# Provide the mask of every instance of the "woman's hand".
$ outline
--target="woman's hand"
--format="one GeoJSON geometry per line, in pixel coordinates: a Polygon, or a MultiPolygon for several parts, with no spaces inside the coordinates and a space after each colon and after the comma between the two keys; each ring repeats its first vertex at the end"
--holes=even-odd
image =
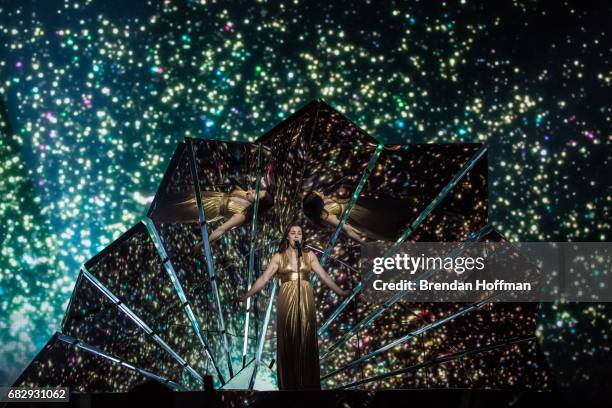
{"type": "Polygon", "coordinates": [[[353,292],[350,290],[341,290],[341,292],[337,294],[341,297],[345,297],[348,296],[353,292]]]}
{"type": "Polygon", "coordinates": [[[238,300],[241,302],[245,302],[247,299],[246,294],[244,294],[240,296],[239,295],[238,300]]]}

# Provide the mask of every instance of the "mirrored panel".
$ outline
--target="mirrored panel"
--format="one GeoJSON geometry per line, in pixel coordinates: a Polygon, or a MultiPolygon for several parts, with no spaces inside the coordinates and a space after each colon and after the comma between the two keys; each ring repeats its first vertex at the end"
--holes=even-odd
{"type": "Polygon", "coordinates": [[[165,383],[174,388],[180,389],[161,376],[157,376],[153,373],[147,373],[128,363],[124,364],[81,347],[76,346],[62,339],[63,335],[59,334],[54,335],[14,384],[15,387],[68,387],[71,392],[126,392],[135,386],[151,379],[165,383]]]}
{"type": "Polygon", "coordinates": [[[147,325],[177,353],[185,359],[201,376],[207,373],[217,377],[213,359],[208,358],[204,345],[200,342],[193,326],[178,296],[170,276],[158,254],[156,247],[144,224],[139,223],[123,235],[114,243],[85,264],[86,269],[106,288],[147,325]]]}
{"type": "MultiPolygon", "coordinates": [[[[257,140],[267,152],[266,172],[270,173],[275,182],[274,206],[266,217],[258,225],[258,248],[260,248],[260,271],[263,272],[268,265],[273,255],[279,250],[282,239],[290,225],[295,222],[301,204],[299,199],[302,189],[303,174],[308,158],[308,142],[315,126],[318,108],[318,103],[310,103],[257,140]]],[[[275,373],[278,368],[276,361],[277,337],[277,297],[271,294],[278,294],[280,287],[279,282],[269,282],[266,288],[255,297],[254,306],[258,312],[255,317],[261,324],[261,330],[258,334],[257,348],[260,352],[260,359],[256,361],[256,374],[249,385],[254,386],[253,380],[277,384],[277,379],[275,373]]]]}
{"type": "MultiPolygon", "coordinates": [[[[158,236],[162,252],[167,259],[166,267],[172,270],[178,279],[175,284],[183,293],[193,315],[197,329],[205,339],[209,350],[224,381],[216,379],[218,387],[231,376],[229,360],[224,341],[229,335],[223,336],[219,326],[221,322],[216,293],[213,288],[204,251],[202,229],[191,162],[190,139],[178,145],[147,215],[152,223],[152,233],[158,236]]],[[[214,223],[222,218],[217,217],[222,198],[218,195],[217,206],[209,206],[209,220],[214,223]],[[215,218],[211,212],[215,212],[215,218]]],[[[221,185],[208,189],[216,194],[215,188],[221,190],[221,185]]],[[[229,183],[226,187],[231,188],[229,183]]]]}
{"type": "MultiPolygon", "coordinates": [[[[184,383],[184,367],[174,357],[153,340],[150,336],[116,305],[112,302],[81,273],[75,286],[62,326],[62,333],[80,340],[96,347],[123,360],[129,361],[133,364],[143,369],[160,374],[177,383],[184,383]]],[[[195,377],[191,383],[197,383],[195,377]]],[[[204,385],[200,382],[198,389],[204,385]]]]}
{"type": "Polygon", "coordinates": [[[429,215],[416,229],[408,241],[435,242],[440,241],[453,242],[465,241],[470,233],[481,230],[489,222],[488,211],[488,167],[487,156],[485,155],[478,160],[474,164],[433,209],[429,215]]]}
{"type": "MultiPolygon", "coordinates": [[[[402,236],[410,240],[445,240],[445,231],[452,238],[456,227],[480,229],[487,220],[486,161],[480,157],[466,169],[471,160],[479,151],[481,145],[411,145],[407,146],[387,146],[380,154],[373,172],[368,179],[354,207],[372,219],[371,228],[363,226],[363,222],[355,219],[353,224],[371,231],[370,240],[394,240],[402,236]],[[473,198],[483,204],[472,208],[460,208],[456,203],[462,196],[473,198]],[[462,217],[449,217],[460,212],[462,217]],[[376,213],[388,220],[377,219],[376,213]],[[416,225],[416,235],[412,229],[411,225],[416,225]],[[475,220],[467,223],[463,218],[475,220]],[[429,221],[433,216],[437,222],[429,221]],[[421,216],[426,211],[427,217],[421,216]],[[414,223],[421,218],[421,223],[414,223]]],[[[376,340],[371,344],[386,340],[390,334],[398,333],[399,322],[410,319],[400,305],[391,305],[378,317],[378,305],[371,305],[360,295],[350,302],[355,303],[350,312],[337,301],[325,302],[319,320],[327,323],[337,310],[342,310],[325,328],[321,335],[323,355],[327,354],[331,349],[335,350],[332,359],[336,361],[348,361],[351,352],[342,348],[361,329],[365,337],[376,340]],[[376,323],[364,325],[372,316],[376,316],[376,323]]],[[[338,241],[338,248],[350,248],[346,241],[338,241]]],[[[414,305],[414,309],[420,309],[420,305],[414,305]]],[[[329,361],[330,366],[338,365],[329,361]]],[[[346,221],[351,222],[351,214],[346,221]]]]}
{"type": "Polygon", "coordinates": [[[202,197],[201,204],[205,213],[209,244],[212,261],[209,266],[204,257],[206,253],[203,242],[195,254],[196,262],[201,261],[205,267],[214,269],[215,279],[211,279],[210,270],[207,292],[211,304],[220,305],[223,321],[217,320],[217,331],[225,330],[227,334],[220,336],[232,363],[232,377],[235,371],[242,368],[242,362],[255,355],[255,345],[253,328],[249,319],[249,330],[245,330],[246,320],[246,308],[237,298],[248,290],[249,272],[252,281],[257,272],[256,257],[257,244],[251,240],[252,235],[258,236],[258,228],[266,223],[271,210],[274,205],[274,179],[267,163],[268,152],[255,144],[193,140],[193,160],[197,172],[198,188],[202,197]],[[253,250],[252,261],[250,263],[251,251],[253,250]],[[245,349],[245,335],[247,336],[245,349]]]}

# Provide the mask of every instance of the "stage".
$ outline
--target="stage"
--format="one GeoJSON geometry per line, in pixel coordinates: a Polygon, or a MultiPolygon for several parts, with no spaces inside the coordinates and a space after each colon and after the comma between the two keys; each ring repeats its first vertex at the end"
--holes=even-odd
{"type": "Polygon", "coordinates": [[[595,394],[591,391],[578,392],[574,390],[543,392],[518,392],[494,390],[457,390],[441,389],[439,390],[401,390],[369,392],[353,390],[338,391],[334,390],[320,391],[240,391],[186,392],[148,392],[137,395],[125,393],[71,394],[69,403],[24,403],[8,404],[7,407],[58,407],[103,408],[122,405],[143,407],[147,406],[183,408],[192,407],[273,407],[278,406],[311,408],[340,407],[345,408],[354,407],[388,407],[421,406],[475,408],[495,407],[572,406],[607,407],[612,396],[608,390],[595,394]]]}

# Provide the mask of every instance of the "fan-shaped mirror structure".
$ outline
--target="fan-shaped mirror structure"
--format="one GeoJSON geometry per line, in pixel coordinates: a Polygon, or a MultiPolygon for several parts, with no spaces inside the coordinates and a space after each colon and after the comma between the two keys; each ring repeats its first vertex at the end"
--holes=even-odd
{"type": "Polygon", "coordinates": [[[276,296],[280,285],[274,278],[262,292],[242,303],[238,299],[264,270],[289,226],[296,221],[303,225],[306,246],[340,286],[352,289],[349,296],[342,299],[314,279],[322,388],[480,388],[545,389],[551,385],[534,336],[538,304],[495,303],[487,299],[475,304],[411,302],[404,291],[379,304],[373,303],[361,293],[373,275],[359,273],[361,243],[387,241],[386,254],[392,256],[403,242],[462,241],[503,241],[488,225],[486,147],[476,144],[383,145],[324,102],[314,100],[252,143],[186,139],[178,145],[145,219],[84,265],[61,328],[16,384],[62,384],[86,391],[121,391],[149,376],[181,389],[202,389],[204,375],[213,375],[215,387],[226,389],[276,389],[276,296]],[[54,364],[47,377],[40,366],[54,364]]]}

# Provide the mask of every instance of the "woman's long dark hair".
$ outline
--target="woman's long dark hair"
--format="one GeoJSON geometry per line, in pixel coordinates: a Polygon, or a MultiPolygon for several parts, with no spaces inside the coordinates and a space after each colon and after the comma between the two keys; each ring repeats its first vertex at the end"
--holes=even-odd
{"type": "MultiPolygon", "coordinates": [[[[260,192],[265,192],[264,196],[258,201],[258,217],[260,216],[274,206],[275,180],[271,172],[268,172],[262,176],[260,187],[260,192]]],[[[253,211],[254,203],[250,204],[243,212],[247,220],[251,220],[253,216],[253,211]]]]}
{"type": "MultiPolygon", "coordinates": [[[[258,204],[258,217],[274,206],[274,198],[271,193],[267,190],[263,190],[265,193],[262,198],[259,199],[258,204]]],[[[248,221],[252,220],[254,203],[253,203],[243,210],[243,214],[246,216],[246,220],[248,221]]]]}
{"type": "Polygon", "coordinates": [[[301,228],[302,234],[302,251],[304,256],[307,252],[305,248],[307,244],[307,238],[305,230],[303,226],[300,223],[294,222],[289,225],[284,234],[283,238],[279,246],[278,252],[281,254],[287,250],[289,246],[289,240],[288,236],[291,228],[296,226],[301,228]]]}
{"type": "Polygon", "coordinates": [[[308,219],[320,227],[324,225],[322,221],[323,216],[327,216],[327,212],[324,208],[324,201],[319,195],[312,191],[305,196],[302,203],[303,212],[308,219]]]}

